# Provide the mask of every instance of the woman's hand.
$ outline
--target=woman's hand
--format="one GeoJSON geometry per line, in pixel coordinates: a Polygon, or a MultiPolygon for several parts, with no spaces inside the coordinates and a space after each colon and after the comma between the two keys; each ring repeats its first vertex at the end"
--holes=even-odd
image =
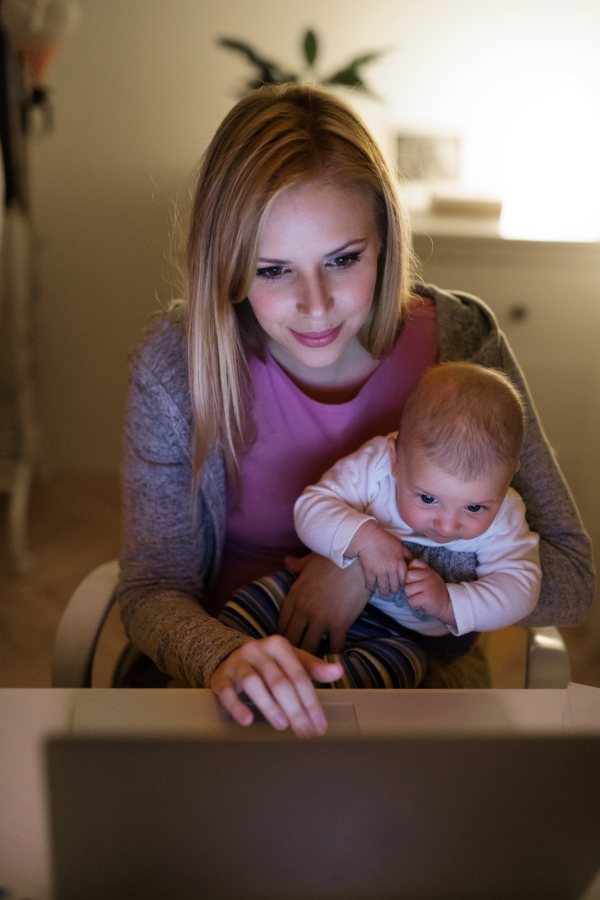
{"type": "Polygon", "coordinates": [[[230,654],[216,670],[211,679],[211,688],[235,720],[242,725],[250,725],[253,720],[252,711],[239,700],[238,694],[243,691],[256,705],[271,725],[278,730],[283,730],[290,725],[297,736],[306,737],[323,734],[328,729],[325,715],[317,699],[311,678],[323,682],[333,682],[342,676],[342,667],[338,664],[329,664],[300,649],[295,648],[284,638],[278,634],[263,639],[250,641],[230,654]]]}
{"type": "Polygon", "coordinates": [[[342,570],[328,559],[315,553],[301,559],[287,557],[284,562],[292,571],[301,572],[284,601],[279,621],[279,631],[293,644],[313,654],[318,648],[323,634],[329,634],[331,653],[341,653],[344,649],[347,631],[363,610],[371,596],[365,585],[362,569],[358,560],[342,570]]]}

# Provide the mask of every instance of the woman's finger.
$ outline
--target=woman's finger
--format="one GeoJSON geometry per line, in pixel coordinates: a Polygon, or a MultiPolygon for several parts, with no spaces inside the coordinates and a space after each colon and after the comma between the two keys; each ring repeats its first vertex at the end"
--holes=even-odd
{"type": "Polygon", "coordinates": [[[296,608],[288,596],[283,605],[278,624],[279,633],[283,636],[294,646],[300,646],[304,637],[308,624],[308,617],[296,608]]]}
{"type": "Polygon", "coordinates": [[[304,667],[312,679],[320,683],[329,684],[341,678],[343,674],[343,666],[339,663],[328,663],[310,654],[306,654],[301,650],[296,651],[304,667]]]}
{"type": "Polygon", "coordinates": [[[292,600],[289,595],[284,600],[280,613],[278,621],[278,627],[279,633],[283,633],[289,622],[294,611],[294,605],[292,600]]]}
{"type": "Polygon", "coordinates": [[[223,706],[240,725],[247,726],[253,723],[254,717],[250,709],[240,700],[230,677],[219,673],[218,669],[211,681],[211,688],[218,697],[223,706]]]}
{"type": "Polygon", "coordinates": [[[322,624],[317,621],[309,624],[302,640],[299,646],[304,651],[310,654],[315,654],[320,645],[324,633],[322,624]]]}
{"type": "MultiPolygon", "coordinates": [[[[240,688],[258,708],[268,722],[277,730],[283,730],[293,723],[293,718],[298,722],[298,703],[289,702],[282,704],[276,693],[278,682],[284,680],[284,676],[279,667],[272,659],[266,657],[253,672],[247,675],[241,683],[240,688]]],[[[304,731],[299,731],[303,735],[309,726],[308,720],[304,724],[304,731]]],[[[297,728],[293,728],[298,733],[297,728]]]]}
{"type": "MultiPolygon", "coordinates": [[[[341,666],[324,664],[321,660],[302,650],[292,649],[292,654],[283,642],[279,642],[271,648],[275,658],[289,679],[289,683],[294,685],[296,697],[300,700],[302,716],[297,716],[303,725],[303,715],[308,714],[311,724],[311,733],[323,734],[328,726],[325,715],[317,699],[314,688],[307,671],[311,667],[317,667],[326,678],[331,674],[335,677],[341,666]]],[[[288,683],[283,682],[275,686],[276,695],[282,703],[288,699],[288,683]]],[[[292,726],[296,732],[296,718],[294,712],[286,707],[286,712],[289,716],[292,726]]],[[[341,677],[341,673],[336,677],[341,677]]]]}
{"type": "MultiPolygon", "coordinates": [[[[285,714],[295,733],[300,736],[309,736],[323,733],[327,726],[326,720],[309,677],[298,657],[299,651],[291,646],[288,641],[277,634],[261,641],[245,645],[252,655],[251,661],[263,680],[267,690],[276,704],[285,714]]],[[[270,708],[268,699],[264,697],[260,688],[253,683],[244,684],[244,689],[269,719],[268,712],[270,708]],[[266,709],[262,709],[265,702],[266,709]]]]}
{"type": "Polygon", "coordinates": [[[240,700],[238,695],[242,690],[257,707],[271,725],[278,730],[283,730],[290,724],[290,720],[266,686],[266,681],[277,677],[278,667],[264,650],[264,641],[251,641],[233,653],[218,667],[211,680],[211,687],[225,707],[240,725],[249,725],[253,720],[252,712],[240,700]],[[269,661],[275,672],[268,673],[269,661]]]}
{"type": "MultiPolygon", "coordinates": [[[[244,690],[260,709],[271,724],[276,723],[278,712],[282,712],[297,736],[306,737],[323,733],[327,726],[322,710],[313,713],[314,719],[302,700],[300,679],[292,679],[278,661],[269,656],[260,667],[260,679],[250,679],[244,685],[244,690]]],[[[302,676],[312,688],[307,675],[302,670],[302,676]]]]}
{"type": "Polygon", "coordinates": [[[312,552],[302,557],[297,557],[289,555],[284,557],[284,564],[289,570],[295,574],[298,574],[302,572],[308,563],[315,554],[312,552]]]}
{"type": "Polygon", "coordinates": [[[331,653],[338,654],[342,653],[345,647],[347,634],[349,628],[352,623],[348,623],[333,627],[331,627],[329,634],[329,642],[331,653]]]}

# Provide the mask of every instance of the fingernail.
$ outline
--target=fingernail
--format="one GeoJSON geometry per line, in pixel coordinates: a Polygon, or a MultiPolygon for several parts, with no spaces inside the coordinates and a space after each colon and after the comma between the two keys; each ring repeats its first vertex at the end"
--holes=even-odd
{"type": "Polygon", "coordinates": [[[287,727],[288,723],[287,719],[282,715],[276,715],[274,719],[274,726],[276,729],[283,730],[287,727]]]}
{"type": "Polygon", "coordinates": [[[327,721],[325,716],[314,716],[313,723],[316,729],[318,734],[323,734],[327,729],[327,721]]]}

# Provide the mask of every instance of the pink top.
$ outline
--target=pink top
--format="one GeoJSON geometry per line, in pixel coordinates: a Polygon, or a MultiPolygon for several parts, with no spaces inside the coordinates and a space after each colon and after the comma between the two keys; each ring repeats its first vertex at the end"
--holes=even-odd
{"type": "Polygon", "coordinates": [[[286,553],[300,555],[306,551],[296,535],[293,520],[293,505],[306,486],[315,482],[338,459],[354,451],[370,438],[396,430],[406,400],[416,382],[438,359],[437,315],[434,302],[425,298],[411,313],[392,354],[384,359],[351,401],[337,404],[323,403],[307,397],[269,353],[264,364],[254,356],[249,362],[256,398],[252,414],[257,428],[257,440],[241,462],[242,497],[237,508],[231,490],[227,497],[226,541],[220,576],[214,589],[209,611],[218,610],[236,588],[281,566],[286,553]]]}

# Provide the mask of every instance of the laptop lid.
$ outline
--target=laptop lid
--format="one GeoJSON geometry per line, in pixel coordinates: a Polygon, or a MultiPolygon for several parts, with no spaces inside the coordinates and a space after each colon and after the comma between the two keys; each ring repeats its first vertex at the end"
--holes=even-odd
{"type": "Polygon", "coordinates": [[[375,739],[355,737],[286,742],[251,729],[225,739],[175,739],[55,738],[46,747],[55,875],[55,900],[199,900],[393,900],[483,900],[543,899],[578,900],[600,865],[600,737],[568,736],[375,739]]]}

